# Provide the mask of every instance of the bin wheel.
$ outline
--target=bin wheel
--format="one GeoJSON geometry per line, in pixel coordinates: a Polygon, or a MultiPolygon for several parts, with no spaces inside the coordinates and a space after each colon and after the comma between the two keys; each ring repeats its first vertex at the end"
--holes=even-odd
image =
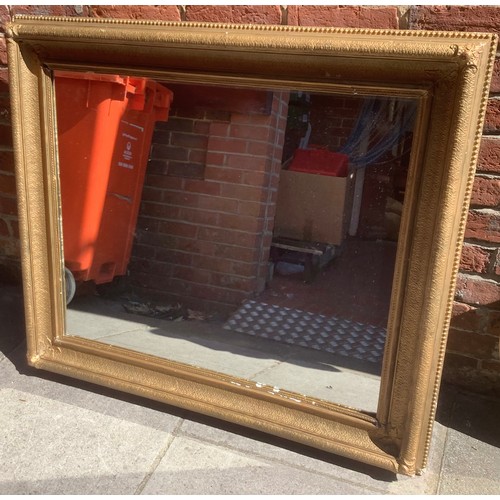
{"type": "Polygon", "coordinates": [[[76,284],[75,279],[72,273],[69,269],[65,267],[64,269],[65,277],[66,300],[66,305],[70,303],[74,297],[76,290],[76,284]]]}

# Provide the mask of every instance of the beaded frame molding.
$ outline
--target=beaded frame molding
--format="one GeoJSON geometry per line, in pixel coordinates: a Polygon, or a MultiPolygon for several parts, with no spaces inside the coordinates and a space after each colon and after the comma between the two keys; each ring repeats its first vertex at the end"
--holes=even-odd
{"type": "Polygon", "coordinates": [[[496,47],[494,34],[215,24],[19,16],[6,29],[8,51],[26,319],[28,359],[32,366],[149,398],[246,426],[398,473],[413,475],[423,472],[428,458],[459,260],[496,47]],[[369,96],[378,95],[416,99],[418,110],[396,263],[378,403],[376,414],[285,391],[273,392],[268,387],[212,371],[65,334],[65,288],[61,238],[61,216],[52,71],[56,70],[118,72],[183,83],[221,85],[248,88],[292,88],[312,92],[369,96]]]}

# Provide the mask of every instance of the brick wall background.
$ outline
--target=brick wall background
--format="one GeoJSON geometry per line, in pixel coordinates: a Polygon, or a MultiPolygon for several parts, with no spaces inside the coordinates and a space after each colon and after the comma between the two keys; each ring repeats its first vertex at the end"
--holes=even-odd
{"type": "MultiPolygon", "coordinates": [[[[457,285],[454,312],[447,348],[445,378],[463,385],[499,392],[500,368],[498,349],[500,330],[499,246],[500,240],[499,212],[500,204],[500,82],[499,78],[500,62],[498,56],[495,65],[476,176],[474,184],[457,285]]],[[[412,29],[500,32],[500,8],[480,6],[426,6],[409,9],[407,15],[408,27],[412,29]]]]}
{"type": "MultiPolygon", "coordinates": [[[[157,131],[152,163],[148,175],[134,264],[139,280],[148,281],[145,269],[152,265],[163,284],[175,283],[189,292],[190,278],[198,253],[210,256],[206,268],[197,268],[221,294],[233,286],[219,271],[221,252],[229,251],[230,246],[214,245],[213,236],[202,221],[223,220],[230,228],[235,215],[248,216],[248,225],[244,230],[240,224],[218,238],[234,238],[235,231],[244,232],[249,241],[247,252],[259,237],[264,248],[270,239],[273,214],[267,206],[276,192],[278,151],[272,151],[274,126],[285,111],[282,97],[274,95],[272,113],[258,117],[229,112],[222,116],[185,116],[180,108],[175,110],[170,121],[157,131]],[[221,168],[235,161],[231,154],[218,155],[217,143],[222,140],[242,144],[244,134],[262,133],[264,127],[268,135],[260,138],[262,167],[258,172],[246,170],[243,162],[231,171],[221,168]],[[166,251],[152,241],[147,228],[151,225],[162,226],[155,238],[178,238],[189,246],[196,240],[199,247],[190,253],[166,251]],[[197,144],[188,158],[181,151],[165,153],[171,133],[197,144]],[[182,197],[197,196],[197,210],[186,205],[182,197]],[[183,163],[183,177],[175,175],[183,163]],[[230,171],[231,179],[220,178],[230,171]],[[255,198],[256,190],[266,196],[255,198]],[[175,261],[175,267],[164,265],[175,261]],[[166,204],[165,193],[170,193],[166,204]]],[[[498,352],[500,330],[500,60],[496,61],[461,264],[445,366],[445,379],[478,391],[500,392],[500,362],[498,352]]],[[[167,6],[0,6],[0,22],[2,26],[12,15],[20,13],[55,15],[196,21],[374,28],[477,31],[500,32],[500,8],[491,6],[256,6],[167,6]]],[[[19,278],[19,249],[7,81],[5,41],[0,35],[0,274],[3,280],[19,278]]],[[[264,268],[262,255],[251,255],[251,265],[241,263],[238,256],[231,257],[233,271],[251,286],[262,286],[252,280],[262,283],[264,268]]],[[[211,292],[199,290],[200,298],[208,292],[213,299],[211,292]]]]}
{"type": "Polygon", "coordinates": [[[220,309],[229,304],[238,304],[251,293],[264,290],[281,161],[288,107],[288,94],[224,89],[224,99],[199,97],[205,89],[194,89],[198,99],[195,107],[192,99],[184,99],[180,86],[168,86],[176,95],[168,122],[160,124],[153,139],[152,160],[147,173],[131,266],[132,283],[147,290],[148,295],[183,301],[192,307],[205,308],[209,306],[220,309]]]}

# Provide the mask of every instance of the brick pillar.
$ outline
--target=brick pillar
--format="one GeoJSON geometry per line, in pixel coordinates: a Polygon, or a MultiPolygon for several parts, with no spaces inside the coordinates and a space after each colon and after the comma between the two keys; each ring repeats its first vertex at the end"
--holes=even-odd
{"type": "Polygon", "coordinates": [[[274,212],[288,106],[288,93],[264,93],[269,104],[256,110],[238,100],[238,105],[246,111],[230,112],[219,109],[194,109],[185,104],[179,109],[174,107],[170,121],[159,125],[154,140],[137,233],[137,243],[131,268],[131,274],[136,284],[149,292],[183,301],[200,308],[233,306],[264,288],[274,219],[274,212]]]}

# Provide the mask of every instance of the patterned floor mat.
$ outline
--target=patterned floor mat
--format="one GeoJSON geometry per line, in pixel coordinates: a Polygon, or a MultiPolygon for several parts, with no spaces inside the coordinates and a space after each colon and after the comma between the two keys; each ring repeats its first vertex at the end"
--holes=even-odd
{"type": "Polygon", "coordinates": [[[381,362],[385,343],[386,332],[384,328],[368,325],[347,320],[310,313],[305,311],[261,303],[254,301],[245,301],[241,307],[229,318],[223,328],[277,341],[351,357],[372,362],[381,362]]]}

